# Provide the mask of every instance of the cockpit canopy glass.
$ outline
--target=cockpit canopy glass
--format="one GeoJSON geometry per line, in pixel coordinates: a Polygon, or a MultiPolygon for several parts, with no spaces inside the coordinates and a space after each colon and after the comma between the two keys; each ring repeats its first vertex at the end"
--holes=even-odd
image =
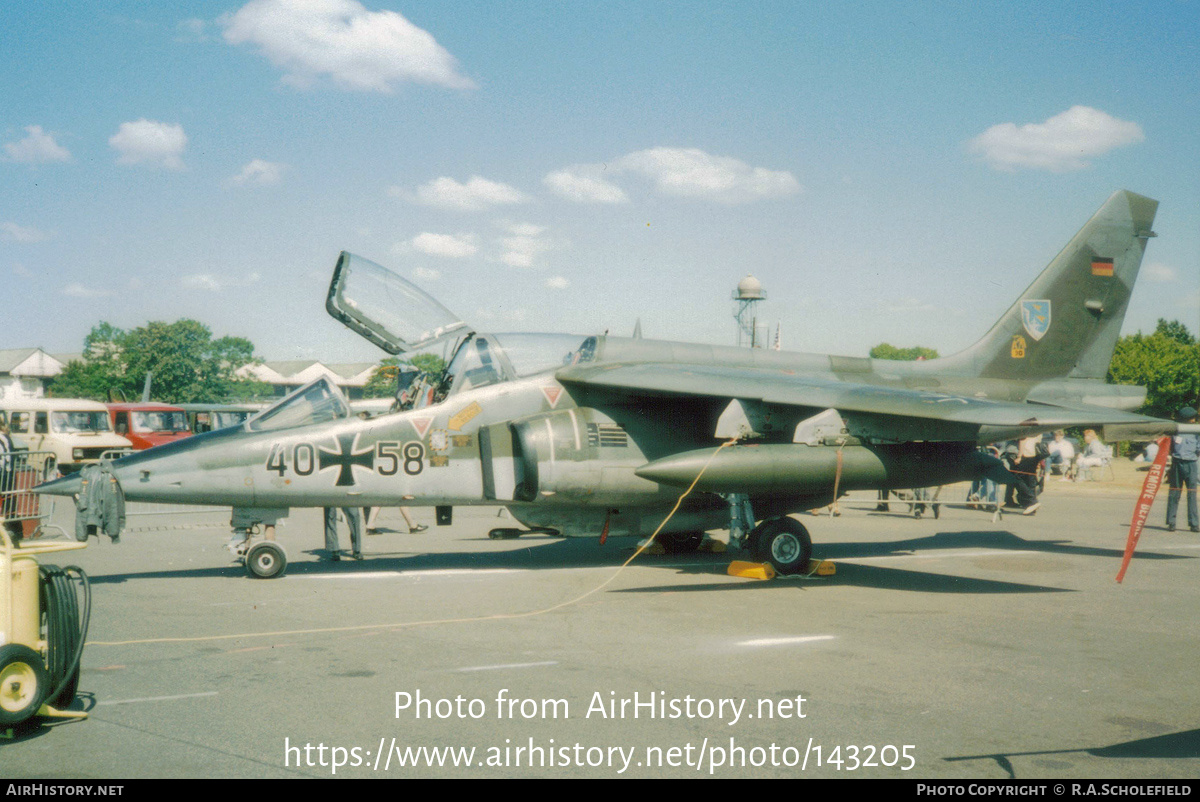
{"type": "Polygon", "coordinates": [[[296,390],[271,407],[249,419],[245,424],[251,431],[270,431],[287,429],[349,417],[350,411],[348,403],[339,389],[329,378],[323,376],[296,390]]]}
{"type": "Polygon", "coordinates": [[[328,313],[387,352],[397,354],[426,347],[436,342],[468,333],[466,324],[429,295],[391,271],[371,261],[342,251],[333,274],[326,305],[328,313]]]}
{"type": "Polygon", "coordinates": [[[487,335],[479,334],[469,338],[459,346],[444,374],[441,383],[448,396],[499,382],[530,376],[554,370],[565,366],[594,360],[597,338],[555,334],[513,334],[487,335]]]}
{"type": "Polygon", "coordinates": [[[518,333],[491,335],[494,342],[498,344],[511,365],[516,378],[520,378],[578,363],[593,361],[597,343],[596,338],[565,334],[538,334],[518,333]]]}

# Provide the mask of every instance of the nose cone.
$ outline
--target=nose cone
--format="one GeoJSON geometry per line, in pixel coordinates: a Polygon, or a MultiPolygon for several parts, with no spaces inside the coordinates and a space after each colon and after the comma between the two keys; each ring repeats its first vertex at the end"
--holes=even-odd
{"type": "Polygon", "coordinates": [[[82,480],[79,474],[77,473],[41,484],[33,488],[33,493],[67,496],[71,496],[81,492],[82,486],[82,480]]]}

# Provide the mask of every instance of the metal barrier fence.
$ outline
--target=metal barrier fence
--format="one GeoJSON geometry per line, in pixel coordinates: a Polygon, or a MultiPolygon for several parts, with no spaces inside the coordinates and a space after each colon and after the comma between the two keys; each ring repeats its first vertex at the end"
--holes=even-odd
{"type": "Polygon", "coordinates": [[[57,476],[51,451],[0,451],[0,522],[12,538],[19,539],[39,537],[47,527],[54,508],[54,498],[33,494],[32,487],[57,476]]]}

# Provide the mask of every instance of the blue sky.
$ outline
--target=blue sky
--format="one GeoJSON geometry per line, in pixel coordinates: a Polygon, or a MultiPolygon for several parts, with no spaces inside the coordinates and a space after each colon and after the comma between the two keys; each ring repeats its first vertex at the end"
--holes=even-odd
{"type": "Polygon", "coordinates": [[[151,320],[200,319],[218,335],[246,336],[266,359],[368,360],[383,356],[323,312],[328,279],[339,250],[351,250],[409,277],[480,330],[630,333],[640,317],[646,337],[733,343],[731,290],[749,272],[769,292],[759,317],[780,325],[787,349],[862,355],[879,341],[957,351],[977,339],[1114,190],[1131,189],[1162,202],[1125,331],[1150,330],[1159,316],[1200,326],[1200,16],[1196,2],[944,3],[401,2],[325,0],[192,4],[148,1],[8,3],[0,13],[2,120],[0,124],[0,263],[6,324],[0,347],[75,351],[100,320],[129,329],[151,320]]]}

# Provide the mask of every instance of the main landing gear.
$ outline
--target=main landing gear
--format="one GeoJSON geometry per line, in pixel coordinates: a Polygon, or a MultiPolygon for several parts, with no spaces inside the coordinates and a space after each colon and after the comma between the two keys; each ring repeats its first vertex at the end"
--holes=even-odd
{"type": "Polygon", "coordinates": [[[790,517],[784,516],[765,520],[753,529],[748,535],[746,545],[748,551],[760,562],[769,562],[778,574],[791,575],[807,573],[812,553],[812,541],[809,532],[801,523],[790,517]]]}

